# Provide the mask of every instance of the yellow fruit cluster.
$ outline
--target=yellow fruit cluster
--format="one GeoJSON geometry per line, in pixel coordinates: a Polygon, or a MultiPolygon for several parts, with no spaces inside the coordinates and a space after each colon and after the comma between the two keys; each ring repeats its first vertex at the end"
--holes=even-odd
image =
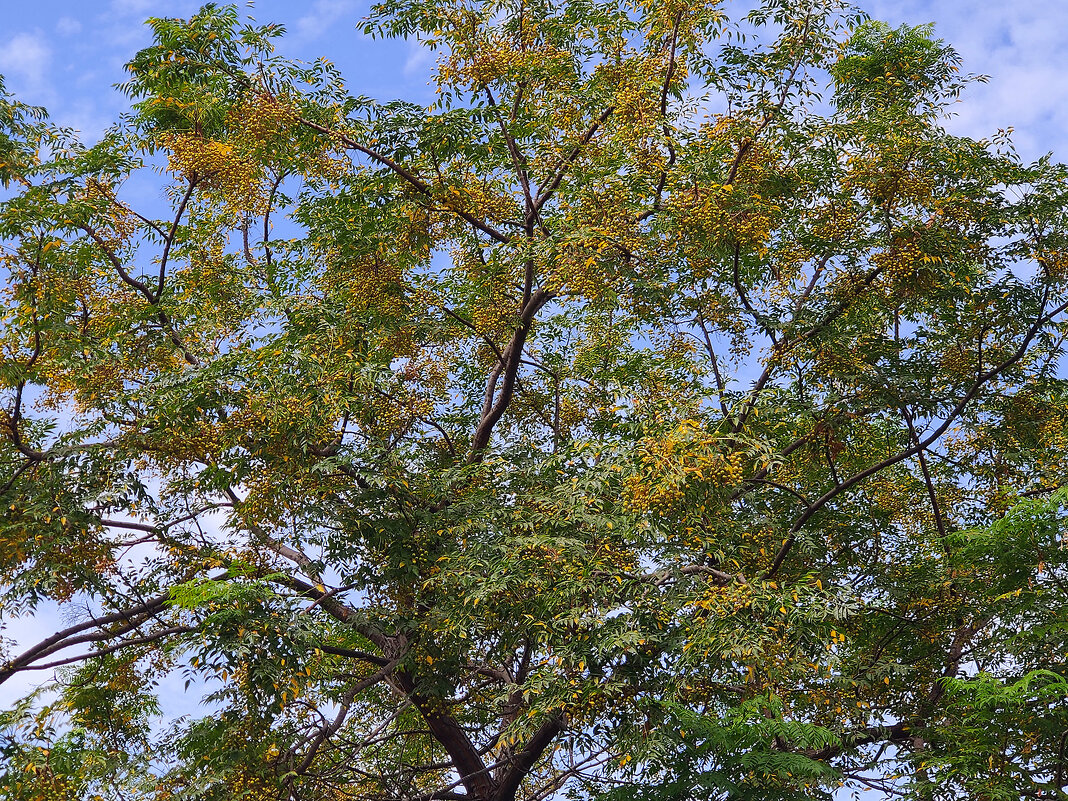
{"type": "Polygon", "coordinates": [[[854,154],[847,158],[849,172],[842,182],[843,189],[847,191],[859,190],[867,194],[873,203],[887,209],[910,203],[925,204],[932,199],[935,187],[931,177],[921,169],[903,167],[915,160],[915,144],[904,140],[890,143],[895,146],[877,154],[854,154]]]}
{"type": "Polygon", "coordinates": [[[511,76],[523,75],[525,80],[534,77],[533,85],[552,84],[551,76],[569,68],[571,59],[568,53],[544,41],[539,41],[539,25],[533,20],[524,27],[521,37],[515,37],[498,30],[471,25],[470,20],[458,20],[455,31],[464,31],[461,41],[457,41],[448,55],[439,62],[438,74],[441,84],[472,87],[477,90],[511,76]]]}
{"type": "Polygon", "coordinates": [[[546,266],[551,275],[550,284],[555,290],[596,301],[613,289],[622,292],[627,291],[617,278],[619,264],[649,246],[631,214],[627,214],[627,190],[620,185],[609,184],[590,189],[584,196],[562,204],[562,208],[575,232],[561,244],[546,266]]]}
{"type": "Polygon", "coordinates": [[[265,201],[263,189],[263,174],[261,166],[241,152],[233,144],[206,138],[191,132],[167,132],[160,137],[161,145],[169,151],[168,164],[170,171],[182,176],[189,181],[196,181],[201,188],[218,192],[229,205],[239,210],[255,212],[262,212],[265,201]]]}
{"type": "Polygon", "coordinates": [[[286,137],[298,120],[299,115],[293,106],[276,97],[261,93],[257,93],[247,97],[240,103],[232,108],[227,116],[227,128],[249,145],[262,146],[286,137]]]}
{"type": "Polygon", "coordinates": [[[117,201],[113,187],[96,179],[91,178],[86,181],[84,196],[91,201],[103,201],[107,204],[103,216],[103,230],[98,230],[110,250],[116,251],[131,239],[137,228],[136,218],[127,207],[117,201]]]}
{"type": "Polygon", "coordinates": [[[1051,250],[1041,255],[1036,257],[1036,259],[1046,273],[1049,278],[1057,280],[1068,277],[1068,251],[1060,250],[1051,250]]]}
{"type": "Polygon", "coordinates": [[[736,485],[744,476],[745,458],[743,453],[726,451],[722,440],[709,434],[698,421],[685,420],[664,437],[644,439],[639,451],[637,471],[624,479],[624,500],[633,511],[666,511],[674,507],[694,488],[711,489],[736,485]]]}
{"type": "Polygon", "coordinates": [[[834,243],[840,242],[858,230],[859,222],[856,212],[851,208],[832,202],[814,210],[813,216],[812,234],[816,237],[827,242],[834,243]]]}
{"type": "Polygon", "coordinates": [[[568,294],[593,300],[600,298],[610,283],[611,279],[606,261],[599,257],[599,251],[586,255],[583,259],[583,248],[567,248],[556,265],[556,276],[568,294]]]}
{"type": "MultiPolygon", "coordinates": [[[[81,797],[76,786],[66,779],[55,775],[46,762],[27,762],[22,769],[23,778],[13,781],[13,788],[19,798],[24,798],[30,801],[78,801],[81,797]]],[[[42,754],[47,761],[47,751],[42,754]]],[[[15,766],[9,766],[14,773],[15,766]]]]}
{"type": "Polygon", "coordinates": [[[645,56],[633,56],[616,64],[606,64],[598,67],[597,72],[608,83],[616,87],[615,98],[616,116],[629,126],[659,116],[660,96],[663,78],[666,66],[662,59],[645,56]]]}
{"type": "Polygon", "coordinates": [[[913,232],[895,235],[888,247],[870,257],[871,266],[880,268],[882,275],[882,284],[892,297],[921,295],[930,289],[936,277],[935,268],[941,261],[941,257],[927,252],[921,244],[919,236],[913,232]]]}
{"type": "Polygon", "coordinates": [[[467,311],[468,317],[480,333],[496,335],[501,335],[514,329],[519,311],[519,302],[508,298],[507,287],[518,283],[519,273],[515,265],[503,264],[496,260],[488,264],[484,261],[469,247],[455,247],[451,252],[453,264],[463,274],[477,294],[472,300],[467,311]]]}
{"type": "Polygon", "coordinates": [[[955,377],[967,377],[976,375],[979,365],[977,353],[959,347],[946,350],[941,356],[940,365],[944,371],[955,377]]]}
{"type": "Polygon", "coordinates": [[[387,254],[361,258],[337,270],[345,275],[349,289],[361,308],[373,308],[388,312],[395,304],[396,292],[402,279],[403,271],[399,261],[387,254]]]}
{"type": "Polygon", "coordinates": [[[1005,414],[1005,425],[1013,441],[1025,447],[1032,447],[1036,445],[1044,451],[1051,451],[1057,455],[1068,454],[1068,410],[1062,402],[1030,392],[1020,392],[1013,397],[1011,405],[1005,414]]]}
{"type": "Polygon", "coordinates": [[[764,253],[781,208],[755,192],[745,190],[732,184],[709,183],[687,194],[682,194],[675,200],[676,214],[686,223],[685,241],[692,244],[693,255],[698,256],[710,247],[732,247],[736,245],[747,251],[764,253]]]}
{"type": "Polygon", "coordinates": [[[494,221],[516,220],[522,217],[521,207],[515,196],[492,180],[487,180],[472,173],[465,174],[458,172],[450,175],[450,180],[457,180],[457,185],[450,186],[444,199],[444,205],[451,210],[462,211],[477,217],[494,221]]]}
{"type": "Polygon", "coordinates": [[[670,39],[673,35],[678,38],[680,44],[687,43],[702,36],[701,28],[712,25],[726,17],[720,9],[724,0],[637,0],[628,4],[648,16],[646,23],[650,29],[650,37],[657,36],[670,39]]]}
{"type": "Polygon", "coordinates": [[[702,611],[703,616],[728,617],[749,606],[753,599],[753,587],[746,582],[736,581],[724,586],[709,583],[702,596],[693,602],[693,607],[702,611]]]}

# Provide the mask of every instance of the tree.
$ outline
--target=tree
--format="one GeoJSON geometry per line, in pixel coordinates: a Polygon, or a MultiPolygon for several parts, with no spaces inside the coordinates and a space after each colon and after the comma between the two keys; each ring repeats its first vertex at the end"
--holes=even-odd
{"type": "Polygon", "coordinates": [[[965,84],[955,52],[924,27],[892,29],[832,0],[765,0],[754,10],[691,0],[383,0],[364,24],[373,36],[415,37],[438,54],[433,107],[351,96],[330,62],[290,63],[273,50],[282,28],[242,22],[235,8],[209,5],[189,20],[150,19],[156,42],[129,62],[131,112],[92,147],[6,94],[0,105],[4,297],[0,466],[2,612],[19,617],[56,601],[72,611],[71,625],[31,645],[7,643],[0,681],[31,670],[56,681],[2,716],[0,794],[9,799],[373,799],[501,801],[622,794],[659,799],[828,798],[840,784],[896,787],[910,798],[1068,798],[1068,553],[1065,530],[1068,399],[1063,373],[1068,302],[1067,170],[1049,159],[1022,163],[1003,132],[983,142],[948,134],[941,123],[965,84]],[[158,722],[153,688],[171,671],[208,693],[202,719],[158,722]],[[167,210],[134,209],[124,182],[156,169],[167,210]]]}

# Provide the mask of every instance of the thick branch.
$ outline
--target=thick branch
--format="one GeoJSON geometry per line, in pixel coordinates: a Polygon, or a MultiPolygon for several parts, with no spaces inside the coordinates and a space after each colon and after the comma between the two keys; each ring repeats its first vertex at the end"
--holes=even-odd
{"type": "Polygon", "coordinates": [[[443,711],[439,704],[432,703],[430,698],[416,691],[415,680],[407,671],[395,674],[394,683],[418,708],[434,737],[448,753],[454,766],[461,778],[461,782],[471,797],[480,800],[494,798],[495,784],[485,764],[465,731],[452,716],[443,711]]]}
{"type": "Polygon", "coordinates": [[[549,745],[564,729],[563,719],[556,717],[550,717],[535,732],[523,747],[513,757],[500,774],[495,801],[514,801],[519,786],[549,745]]]}
{"type": "Polygon", "coordinates": [[[502,374],[500,389],[495,402],[486,406],[472,440],[469,462],[474,463],[481,461],[482,455],[489,442],[493,428],[503,415],[514,393],[524,345],[535,315],[553,296],[551,292],[540,290],[533,294],[525,305],[520,316],[520,323],[504,353],[504,360],[499,363],[502,374]]]}
{"type": "Polygon", "coordinates": [[[20,671],[26,669],[36,661],[71,646],[119,636],[140,626],[162,611],[170,598],[168,594],[162,594],[129,609],[93,618],[57,632],[34,645],[0,668],[0,685],[20,671]],[[113,624],[122,624],[116,630],[87,633],[93,629],[102,629],[113,624]]]}

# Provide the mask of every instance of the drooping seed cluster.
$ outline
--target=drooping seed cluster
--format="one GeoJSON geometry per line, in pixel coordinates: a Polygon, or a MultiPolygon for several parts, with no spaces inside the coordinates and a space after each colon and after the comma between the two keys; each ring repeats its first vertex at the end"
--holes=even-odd
{"type": "Polygon", "coordinates": [[[684,420],[664,436],[646,438],[639,449],[637,471],[624,479],[625,502],[634,512],[668,511],[684,500],[690,491],[713,491],[738,484],[744,476],[745,455],[737,451],[731,452],[721,437],[710,434],[696,420],[684,420]]]}

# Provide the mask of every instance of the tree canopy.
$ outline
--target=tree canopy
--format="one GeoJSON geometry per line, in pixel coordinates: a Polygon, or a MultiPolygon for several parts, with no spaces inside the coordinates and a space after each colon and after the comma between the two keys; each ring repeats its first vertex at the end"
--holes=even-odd
{"type": "Polygon", "coordinates": [[[243,20],[235,7],[210,4],[190,19],[150,19],[155,41],[128,63],[130,111],[92,146],[7,93],[0,94],[0,267],[4,275],[0,335],[0,614],[11,620],[60,604],[69,625],[35,643],[2,641],[0,683],[25,673],[49,682],[0,716],[0,798],[18,800],[540,801],[552,798],[811,799],[865,786],[915,799],[1068,798],[1068,585],[1067,494],[1068,170],[1048,158],[1025,163],[1002,131],[982,141],[949,134],[944,120],[967,82],[956,53],[927,27],[892,29],[835,0],[382,0],[362,24],[372,37],[411,37],[436,53],[433,106],[352,95],[331,63],[286,60],[282,27],[243,20]],[[156,693],[168,673],[205,695],[201,716],[161,721],[156,693]],[[160,201],[139,208],[130,183],[155,182],[160,201]]]}

